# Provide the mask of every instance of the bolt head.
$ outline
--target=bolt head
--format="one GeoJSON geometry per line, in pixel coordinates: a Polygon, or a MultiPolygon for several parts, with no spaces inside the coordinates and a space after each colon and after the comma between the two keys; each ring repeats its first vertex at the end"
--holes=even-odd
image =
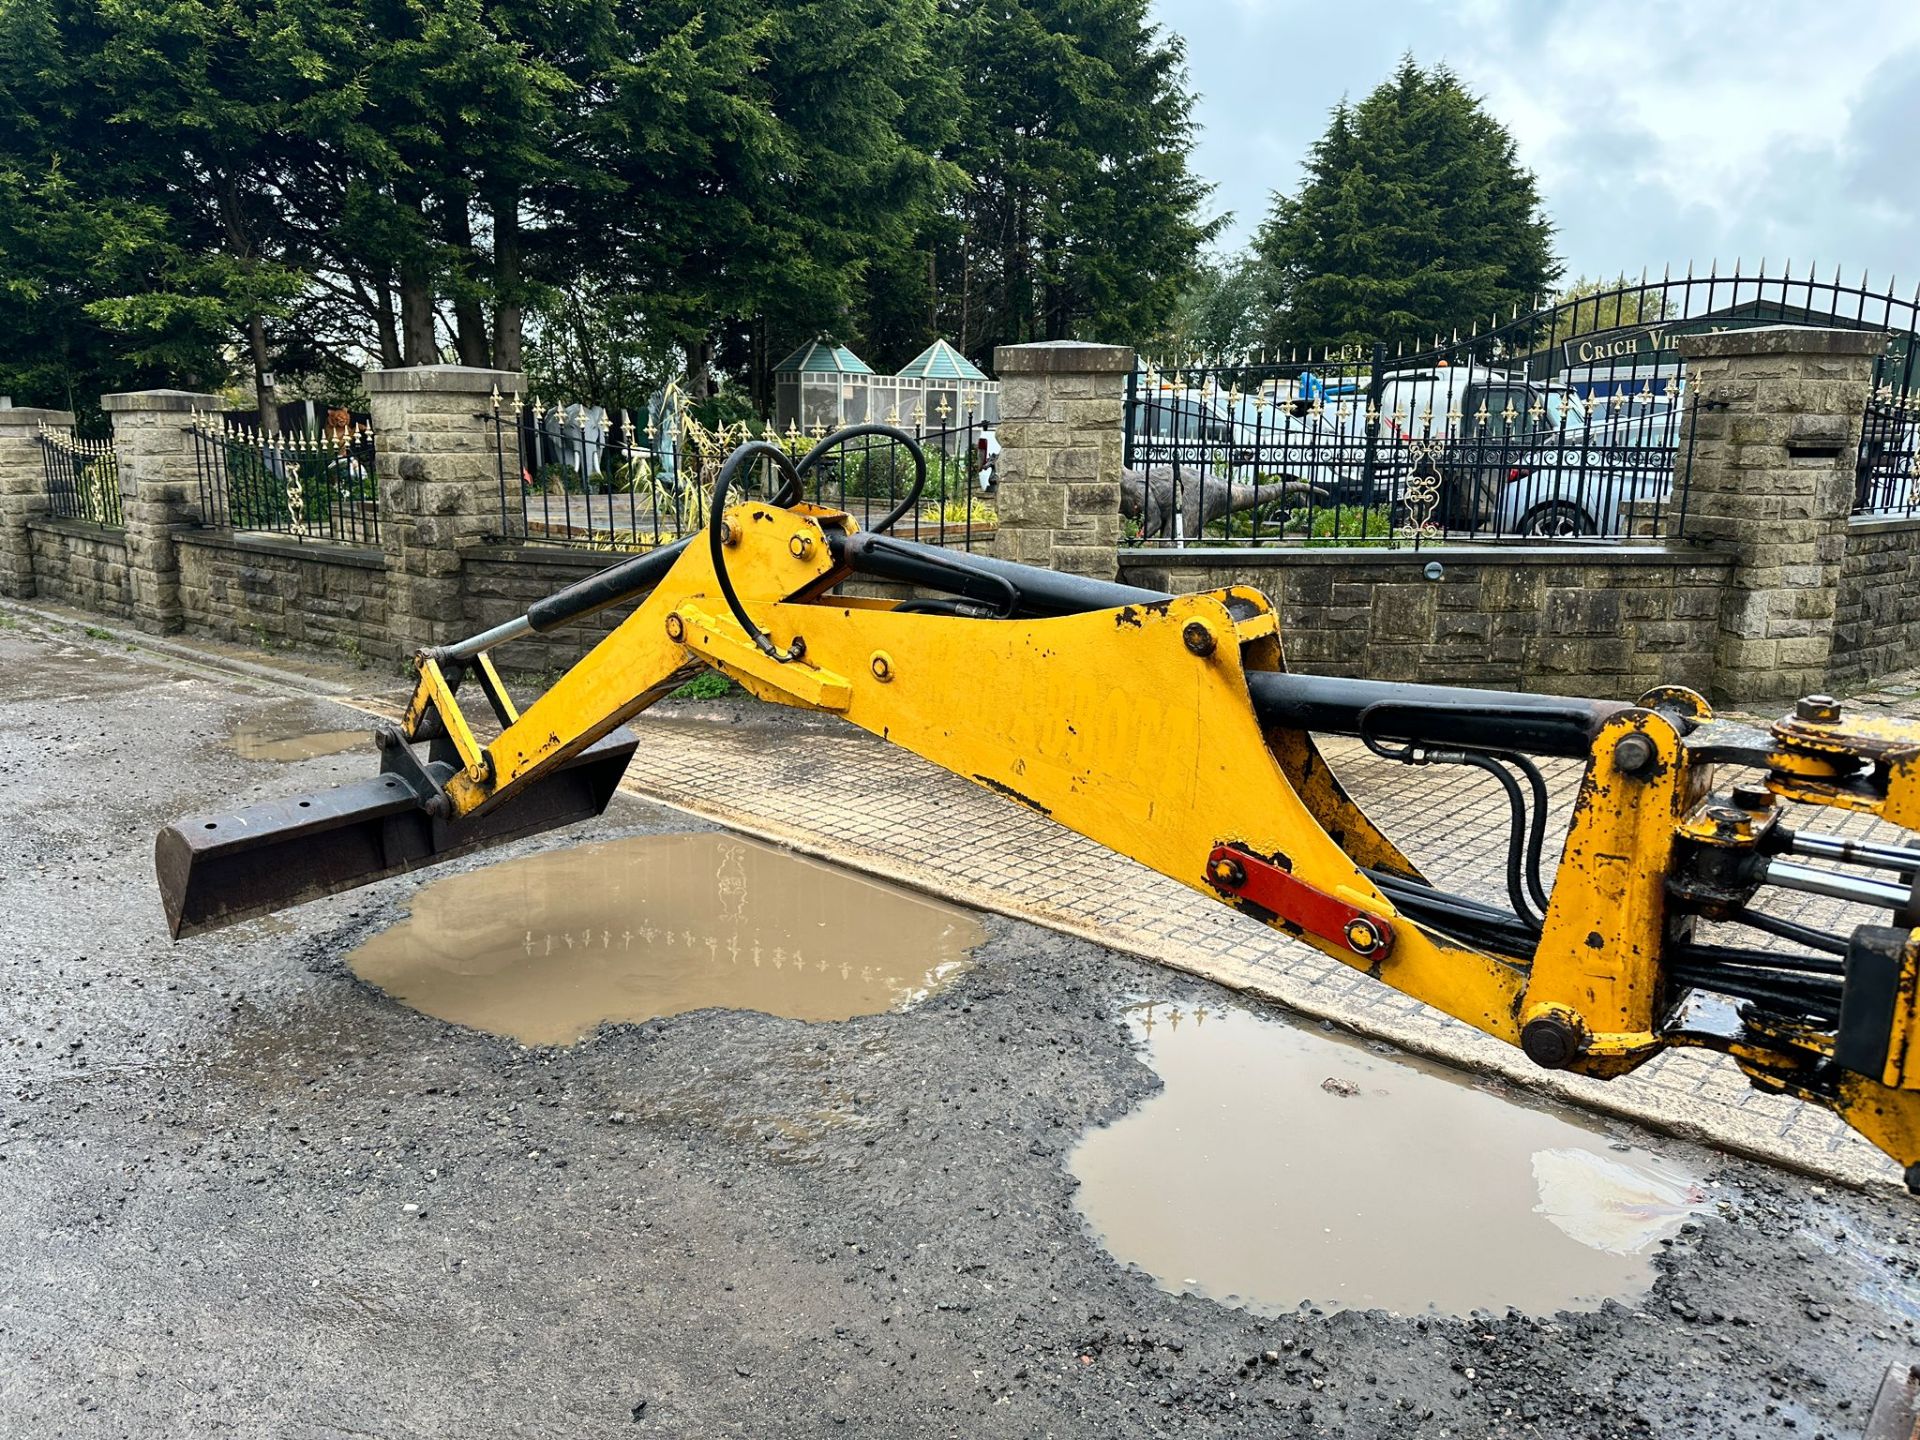
{"type": "Polygon", "coordinates": [[[1546,1016],[1531,1021],[1522,1029],[1521,1040],[1523,1050],[1536,1064],[1548,1069],[1564,1068],[1579,1056],[1584,1044],[1583,1038],[1575,1027],[1562,1017],[1546,1016]]]}
{"type": "Polygon", "coordinates": [[[813,546],[813,540],[811,536],[804,533],[797,533],[790,538],[789,549],[794,557],[804,559],[809,555],[813,546]]]}
{"type": "Polygon", "coordinates": [[[1230,857],[1223,857],[1215,862],[1211,869],[1212,877],[1216,884],[1224,888],[1237,889],[1244,885],[1246,877],[1244,868],[1240,862],[1230,857]]]}
{"type": "Polygon", "coordinates": [[[1809,695],[1798,700],[1795,707],[1795,720],[1811,724],[1835,724],[1841,719],[1841,704],[1836,698],[1826,695],[1809,695]]]}
{"type": "Polygon", "coordinates": [[[670,613],[666,618],[665,624],[666,632],[670,640],[677,643],[683,640],[685,631],[683,619],[676,613],[670,613]]]}
{"type": "Polygon", "coordinates": [[[871,672],[875,678],[883,683],[889,682],[893,675],[890,657],[886,652],[874,652],[870,664],[871,672]]]}
{"type": "Polygon", "coordinates": [[[1186,648],[1195,655],[1203,657],[1212,654],[1216,647],[1215,637],[1210,629],[1200,621],[1195,620],[1187,623],[1183,628],[1182,635],[1186,648]]]}
{"type": "Polygon", "coordinates": [[[1616,746],[1614,754],[1616,766],[1623,772],[1630,775],[1644,774],[1654,763],[1657,757],[1657,749],[1652,739],[1643,733],[1636,732],[1623,737],[1616,746]]]}

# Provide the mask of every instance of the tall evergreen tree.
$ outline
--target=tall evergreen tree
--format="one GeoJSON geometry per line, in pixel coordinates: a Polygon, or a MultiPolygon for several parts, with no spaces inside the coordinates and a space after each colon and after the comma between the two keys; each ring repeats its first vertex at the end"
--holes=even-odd
{"type": "Polygon", "coordinates": [[[1394,74],[1359,103],[1335,108],[1328,129],[1310,152],[1303,183],[1294,194],[1278,196],[1257,244],[1270,270],[1271,345],[1362,343],[1380,338],[1422,341],[1531,305],[1561,273],[1532,174],[1520,165],[1512,136],[1443,65],[1423,70],[1409,55],[1394,74]]]}
{"type": "Polygon", "coordinates": [[[1151,24],[1148,0],[943,0],[942,47],[952,58],[959,90],[959,132],[945,153],[966,179],[957,204],[888,265],[887,275],[898,287],[867,305],[868,340],[882,355],[909,354],[940,332],[984,363],[996,345],[1051,338],[1134,339],[1162,326],[1191,274],[1198,249],[1217,227],[1198,215],[1208,188],[1189,168],[1193,126],[1182,42],[1151,24]]]}

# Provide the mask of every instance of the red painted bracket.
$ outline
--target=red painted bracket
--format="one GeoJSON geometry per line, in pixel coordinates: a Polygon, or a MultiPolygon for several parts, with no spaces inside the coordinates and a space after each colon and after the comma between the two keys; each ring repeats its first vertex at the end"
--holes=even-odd
{"type": "Polygon", "coordinates": [[[1362,958],[1372,959],[1386,954],[1394,941],[1391,923],[1295,877],[1289,871],[1271,861],[1227,845],[1217,845],[1208,857],[1207,880],[1224,895],[1241,898],[1300,928],[1304,932],[1343,947],[1362,958]]]}

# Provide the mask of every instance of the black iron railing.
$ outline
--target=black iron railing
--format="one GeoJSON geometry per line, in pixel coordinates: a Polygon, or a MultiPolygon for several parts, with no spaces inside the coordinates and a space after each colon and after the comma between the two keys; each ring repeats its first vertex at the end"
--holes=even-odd
{"type": "MultiPolygon", "coordinates": [[[[718,466],[739,444],[753,438],[771,439],[797,459],[809,450],[826,431],[774,433],[742,422],[711,429],[688,416],[638,425],[626,413],[577,404],[500,400],[492,409],[499,480],[500,539],[636,553],[667,545],[703,527],[718,466]]],[[[970,551],[990,541],[996,521],[992,495],[998,446],[991,427],[972,415],[936,416],[932,425],[914,419],[898,427],[920,443],[929,461],[929,479],[915,509],[895,523],[895,535],[970,551]]],[[[904,446],[883,434],[864,434],[840,446],[808,472],[805,500],[848,511],[865,526],[890,512],[912,485],[913,466],[904,446]]],[[[751,494],[767,493],[771,472],[764,465],[753,475],[751,494]]]]}
{"type": "Polygon", "coordinates": [[[1905,349],[1891,351],[1876,363],[1875,388],[1864,413],[1856,473],[1853,514],[1862,518],[1906,518],[1920,515],[1920,395],[1916,395],[1916,347],[1908,334],[1905,349]]]}
{"type": "Polygon", "coordinates": [[[80,438],[69,430],[43,427],[38,437],[52,516],[80,520],[114,528],[125,528],[117,453],[110,438],[80,438]]]}
{"type": "Polygon", "coordinates": [[[1382,343],[1220,362],[1162,356],[1132,376],[1127,403],[1123,504],[1129,537],[1146,544],[1418,545],[1434,540],[1643,540],[1684,534],[1691,455],[1683,449],[1687,403],[1679,336],[1715,330],[1787,323],[1884,331],[1891,337],[1864,422],[1856,511],[1901,514],[1914,500],[1916,426],[1912,398],[1920,299],[1814,273],[1745,274],[1735,270],[1627,282],[1423,344],[1382,343]]]}
{"type": "Polygon", "coordinates": [[[380,536],[372,431],[363,423],[314,432],[264,431],[230,417],[197,414],[191,424],[199,484],[200,523],[206,527],[248,532],[267,532],[299,539],[358,545],[377,545],[380,536]]]}

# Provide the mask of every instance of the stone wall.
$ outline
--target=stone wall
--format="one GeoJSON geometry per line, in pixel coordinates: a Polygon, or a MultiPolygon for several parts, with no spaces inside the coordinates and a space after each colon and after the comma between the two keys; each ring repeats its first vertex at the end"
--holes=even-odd
{"type": "Polygon", "coordinates": [[[357,659],[395,660],[401,654],[388,623],[386,560],[381,550],[313,544],[211,530],[183,530],[175,534],[182,615],[186,629],[235,642],[329,651],[357,659]]]}
{"type": "MultiPolygon", "coordinates": [[[[462,581],[464,633],[477,633],[521,616],[536,601],[625,557],[556,546],[494,544],[470,548],[463,553],[462,581]]],[[[621,622],[633,607],[617,606],[545,636],[528,636],[500,649],[494,657],[501,669],[525,672],[547,671],[570,665],[621,622]]]]}
{"type": "Polygon", "coordinates": [[[41,515],[27,522],[34,597],[116,619],[133,619],[133,606],[128,569],[128,553],[124,532],[88,522],[41,515]]]}
{"type": "Polygon", "coordinates": [[[1827,684],[1844,690],[1914,664],[1920,634],[1920,517],[1896,519],[1855,519],[1848,529],[1836,604],[1835,624],[1827,684]]]}
{"type": "Polygon", "coordinates": [[[1730,558],[1699,551],[1623,547],[1571,553],[1566,549],[1462,546],[1420,550],[1253,550],[1241,549],[1123,550],[1120,579],[1127,583],[1181,594],[1243,583],[1263,590],[1279,609],[1288,665],[1306,672],[1634,699],[1656,684],[1677,683],[1705,689],[1712,672],[1718,609],[1730,558]],[[1439,579],[1427,579],[1428,567],[1438,564],[1439,579]]]}

